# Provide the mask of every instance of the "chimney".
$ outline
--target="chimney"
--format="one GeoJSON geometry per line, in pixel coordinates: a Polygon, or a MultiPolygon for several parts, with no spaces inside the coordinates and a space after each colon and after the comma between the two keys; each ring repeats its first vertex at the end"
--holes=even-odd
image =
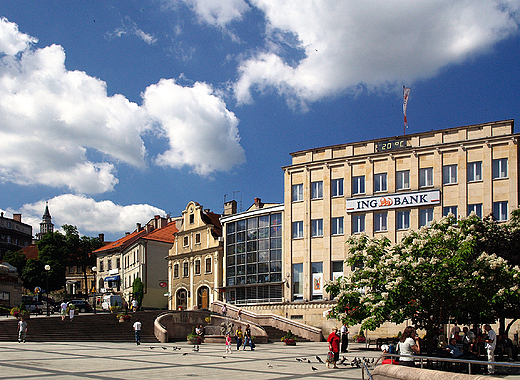
{"type": "Polygon", "coordinates": [[[224,210],[223,215],[231,215],[236,214],[237,210],[237,204],[236,200],[230,200],[232,201],[225,202],[224,205],[224,210]]]}
{"type": "Polygon", "coordinates": [[[261,199],[259,198],[254,198],[254,200],[255,208],[258,209],[262,208],[263,204],[261,203],[261,199]]]}
{"type": "Polygon", "coordinates": [[[131,235],[130,234],[130,232],[125,232],[125,236],[131,235]]]}
{"type": "Polygon", "coordinates": [[[141,223],[136,223],[136,228],[137,232],[140,232],[142,230],[141,223]]]}
{"type": "Polygon", "coordinates": [[[99,233],[98,237],[99,235],[99,240],[102,242],[104,242],[104,233],[99,233]]]}
{"type": "Polygon", "coordinates": [[[13,214],[13,220],[14,220],[21,223],[22,214],[13,214]]]}
{"type": "Polygon", "coordinates": [[[149,224],[147,224],[146,227],[146,233],[150,233],[153,229],[151,225],[149,224]]]}

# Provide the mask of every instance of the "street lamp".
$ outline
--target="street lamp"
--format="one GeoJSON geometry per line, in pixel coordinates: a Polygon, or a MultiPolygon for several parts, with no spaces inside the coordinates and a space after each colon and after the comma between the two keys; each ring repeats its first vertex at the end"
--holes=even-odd
{"type": "MultiPolygon", "coordinates": [[[[96,314],[97,304],[97,298],[95,289],[97,284],[97,279],[96,274],[97,268],[98,267],[94,266],[90,268],[94,275],[94,293],[93,304],[93,308],[94,314],[96,314]]],[[[88,286],[87,287],[88,289],[88,286]]]]}
{"type": "Polygon", "coordinates": [[[49,297],[49,286],[48,284],[49,272],[51,268],[50,265],[46,264],[44,267],[44,268],[46,272],[46,285],[47,303],[46,301],[47,307],[47,316],[50,316],[49,303],[50,298],[49,297]]]}

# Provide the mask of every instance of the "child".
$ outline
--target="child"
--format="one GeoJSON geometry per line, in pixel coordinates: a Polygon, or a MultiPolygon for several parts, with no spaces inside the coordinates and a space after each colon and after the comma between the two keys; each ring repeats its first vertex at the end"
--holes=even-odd
{"type": "Polygon", "coordinates": [[[231,344],[231,339],[230,332],[227,332],[226,335],[226,353],[232,353],[231,344]]]}

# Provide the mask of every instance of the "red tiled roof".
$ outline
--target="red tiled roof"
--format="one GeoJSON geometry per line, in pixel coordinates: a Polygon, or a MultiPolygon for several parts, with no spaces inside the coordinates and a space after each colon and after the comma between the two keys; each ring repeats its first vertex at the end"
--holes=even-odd
{"type": "Polygon", "coordinates": [[[121,249],[132,243],[136,240],[144,235],[146,235],[146,229],[144,229],[140,231],[135,231],[114,242],[106,244],[106,245],[92,252],[94,253],[98,253],[108,251],[114,249],[120,248],[121,249]]]}
{"type": "Polygon", "coordinates": [[[37,247],[36,244],[32,244],[22,248],[20,251],[25,255],[27,259],[38,259],[38,252],[39,252],[37,247]]]}
{"type": "Polygon", "coordinates": [[[142,237],[143,239],[163,242],[170,243],[174,243],[175,239],[174,234],[179,231],[176,226],[175,220],[172,222],[168,223],[165,227],[157,229],[153,231],[142,237]]]}

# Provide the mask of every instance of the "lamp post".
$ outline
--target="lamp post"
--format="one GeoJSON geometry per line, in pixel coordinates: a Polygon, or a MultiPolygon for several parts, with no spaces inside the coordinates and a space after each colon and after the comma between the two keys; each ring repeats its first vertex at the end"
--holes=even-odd
{"type": "Polygon", "coordinates": [[[47,312],[47,316],[50,316],[49,303],[50,298],[49,297],[49,284],[48,286],[49,281],[48,280],[49,276],[49,272],[51,268],[50,265],[46,264],[44,267],[44,268],[46,272],[46,286],[47,302],[46,300],[47,307],[46,305],[47,312]]]}
{"type": "Polygon", "coordinates": [[[94,314],[96,314],[97,304],[97,298],[95,288],[96,290],[97,278],[96,276],[97,268],[98,267],[94,266],[90,268],[94,275],[94,293],[93,304],[93,308],[94,314]]]}

